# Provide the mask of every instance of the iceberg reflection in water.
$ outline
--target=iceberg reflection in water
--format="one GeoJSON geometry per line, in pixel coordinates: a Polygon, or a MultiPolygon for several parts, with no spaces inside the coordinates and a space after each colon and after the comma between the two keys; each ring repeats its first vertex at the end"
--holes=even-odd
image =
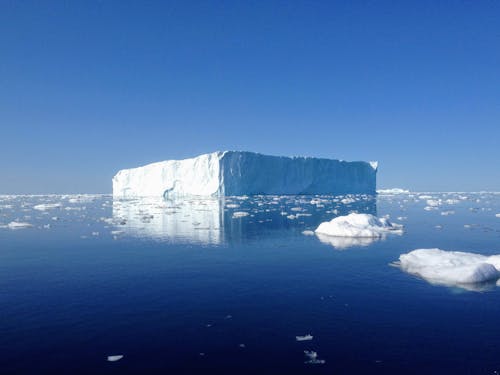
{"type": "MultiPolygon", "coordinates": [[[[314,229],[323,221],[353,212],[376,214],[376,198],[366,195],[338,196],[266,196],[246,196],[215,198],[190,198],[171,200],[156,198],[113,199],[113,224],[126,235],[176,243],[191,243],[211,245],[239,242],[245,239],[254,238],[281,230],[295,230],[314,229]]],[[[342,248],[358,245],[364,246],[365,242],[354,239],[346,239],[351,245],[347,244],[341,239],[325,241],[336,247],[342,248]]]]}

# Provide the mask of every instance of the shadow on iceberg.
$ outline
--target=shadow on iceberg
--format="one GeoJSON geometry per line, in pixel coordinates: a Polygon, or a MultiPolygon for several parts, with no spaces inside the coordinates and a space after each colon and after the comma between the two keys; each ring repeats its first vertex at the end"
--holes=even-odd
{"type": "Polygon", "coordinates": [[[398,267],[405,272],[423,279],[433,285],[445,286],[470,291],[483,291],[490,290],[500,283],[500,255],[487,256],[473,253],[454,251],[447,251],[435,248],[433,249],[418,249],[405,254],[400,255],[399,261],[392,263],[391,265],[398,267]]]}
{"type": "Polygon", "coordinates": [[[218,198],[188,198],[172,200],[157,198],[113,199],[113,223],[124,235],[178,243],[194,243],[212,245],[227,243],[236,243],[250,239],[257,239],[263,236],[285,230],[297,230],[302,231],[306,228],[313,228],[326,219],[330,219],[334,215],[342,215],[351,212],[376,213],[376,199],[372,196],[363,195],[344,197],[346,196],[279,196],[264,195],[260,196],[242,196],[218,198]]]}

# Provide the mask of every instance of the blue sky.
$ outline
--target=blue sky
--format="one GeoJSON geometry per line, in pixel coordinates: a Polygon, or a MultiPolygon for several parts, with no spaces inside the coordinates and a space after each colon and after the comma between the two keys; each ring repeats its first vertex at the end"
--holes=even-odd
{"type": "Polygon", "coordinates": [[[80,1],[1,1],[0,12],[0,193],[34,193],[111,192],[111,178],[117,170],[161,160],[183,158],[217,150],[246,150],[278,155],[303,155],[356,160],[379,160],[378,187],[402,187],[417,190],[500,190],[500,1],[306,1],[80,1]]]}

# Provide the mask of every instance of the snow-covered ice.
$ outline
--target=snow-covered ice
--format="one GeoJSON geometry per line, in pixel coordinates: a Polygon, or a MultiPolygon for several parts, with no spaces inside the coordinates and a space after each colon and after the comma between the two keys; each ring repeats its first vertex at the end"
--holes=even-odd
{"type": "Polygon", "coordinates": [[[377,218],[375,215],[367,214],[352,213],[348,215],[337,217],[328,222],[321,223],[315,231],[316,234],[340,237],[344,237],[379,238],[388,233],[402,233],[403,225],[392,223],[387,218],[377,218]]]}
{"type": "Polygon", "coordinates": [[[332,159],[324,159],[308,157],[282,157],[265,155],[249,152],[225,151],[201,155],[192,159],[163,161],[136,168],[120,170],[113,178],[113,197],[153,196],[159,197],[200,196],[229,196],[267,194],[375,194],[377,162],[350,162],[332,159]]]}
{"type": "Polygon", "coordinates": [[[418,276],[432,283],[454,286],[462,284],[481,283],[498,279],[500,276],[500,255],[487,256],[473,253],[454,251],[447,251],[436,248],[431,249],[418,249],[405,254],[400,255],[398,266],[405,272],[418,276]]]}

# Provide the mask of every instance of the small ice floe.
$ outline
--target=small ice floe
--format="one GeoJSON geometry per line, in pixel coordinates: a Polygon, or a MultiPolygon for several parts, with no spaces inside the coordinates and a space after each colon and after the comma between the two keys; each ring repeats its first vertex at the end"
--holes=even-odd
{"type": "Polygon", "coordinates": [[[310,236],[314,235],[314,231],[310,230],[306,230],[302,231],[302,234],[305,235],[310,236]]]}
{"type": "Polygon", "coordinates": [[[294,220],[298,217],[295,215],[291,214],[287,216],[287,219],[292,220],[294,220]]]}
{"type": "Polygon", "coordinates": [[[92,236],[99,236],[100,233],[96,231],[94,231],[93,233],[92,231],[92,236]]]}
{"type": "Polygon", "coordinates": [[[411,192],[408,190],[403,189],[399,188],[391,188],[389,189],[381,189],[377,190],[377,193],[381,195],[385,195],[402,194],[406,194],[411,192]]]}
{"type": "Polygon", "coordinates": [[[313,336],[311,334],[308,334],[300,336],[296,336],[296,341],[309,341],[313,339],[313,336]]]}
{"type": "Polygon", "coordinates": [[[303,363],[310,364],[324,364],[325,362],[325,360],[318,359],[317,356],[317,352],[313,351],[304,350],[304,355],[309,359],[303,363]]]}
{"type": "Polygon", "coordinates": [[[36,205],[33,207],[35,210],[44,211],[58,208],[62,207],[62,204],[60,203],[49,203],[45,204],[40,204],[36,205]]]}
{"type": "Polygon", "coordinates": [[[495,217],[500,218],[500,213],[496,214],[495,213],[495,217]]]}
{"type": "Polygon", "coordinates": [[[245,348],[247,346],[244,344],[239,344],[240,349],[241,348],[245,348]]]}
{"type": "Polygon", "coordinates": [[[403,231],[403,225],[392,223],[387,218],[378,218],[370,214],[360,214],[352,213],[352,214],[337,217],[328,222],[321,223],[315,231],[316,234],[321,234],[330,236],[341,237],[382,238],[386,233],[397,233],[401,234],[403,231]]]}
{"type": "Polygon", "coordinates": [[[455,211],[453,210],[449,210],[445,211],[442,211],[441,214],[443,216],[447,216],[455,214],[455,211]]]}
{"type": "Polygon", "coordinates": [[[120,360],[125,356],[123,355],[112,355],[107,357],[107,361],[111,362],[115,362],[120,360]]]}
{"type": "Polygon", "coordinates": [[[228,208],[239,208],[240,206],[239,204],[229,203],[231,204],[226,204],[225,207],[228,208]]]}
{"type": "Polygon", "coordinates": [[[32,224],[25,222],[11,221],[13,222],[11,222],[7,224],[7,228],[12,229],[18,229],[29,228],[33,226],[32,224]]]}
{"type": "Polygon", "coordinates": [[[500,278],[500,255],[487,256],[473,253],[454,251],[447,251],[436,248],[432,249],[418,249],[405,254],[400,255],[399,262],[393,263],[407,273],[420,277],[433,284],[437,284],[451,286],[458,286],[467,289],[475,290],[472,288],[468,288],[467,285],[474,284],[492,282],[500,278]]]}
{"type": "Polygon", "coordinates": [[[234,212],[232,216],[233,219],[237,218],[241,218],[244,217],[249,216],[249,213],[248,212],[240,211],[236,211],[238,212],[234,212]]]}

